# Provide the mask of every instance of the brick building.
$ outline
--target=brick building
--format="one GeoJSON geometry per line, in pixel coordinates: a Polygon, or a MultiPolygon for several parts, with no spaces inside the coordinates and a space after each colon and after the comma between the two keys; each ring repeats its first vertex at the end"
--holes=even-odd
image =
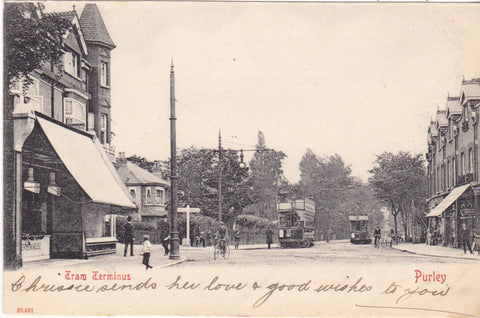
{"type": "Polygon", "coordinates": [[[431,121],[428,130],[428,152],[426,156],[428,164],[428,202],[429,213],[426,215],[433,242],[447,246],[459,247],[458,231],[462,222],[466,223],[472,239],[474,233],[480,234],[480,182],[479,177],[480,173],[478,141],[479,133],[480,78],[462,82],[459,96],[447,98],[445,109],[438,109],[435,119],[431,121]]]}
{"type": "Polygon", "coordinates": [[[166,170],[159,161],[155,161],[155,164],[152,169],[152,174],[147,170],[140,167],[126,160],[124,152],[120,152],[115,165],[118,173],[128,189],[130,194],[138,208],[137,212],[134,216],[137,221],[150,222],[154,224],[161,220],[166,220],[167,214],[166,205],[167,207],[167,191],[170,186],[170,182],[167,176],[166,170]]]}
{"type": "Polygon", "coordinates": [[[113,165],[114,152],[111,146],[110,55],[115,46],[102,19],[99,9],[95,4],[86,4],[80,18],[75,10],[59,13],[73,24],[63,41],[63,75],[59,77],[55,67],[47,63],[30,75],[34,82],[25,93],[21,89],[21,83],[17,83],[4,96],[4,263],[7,268],[18,268],[25,261],[49,258],[84,258],[93,255],[115,251],[114,225],[109,215],[131,213],[136,207],[113,165]]]}

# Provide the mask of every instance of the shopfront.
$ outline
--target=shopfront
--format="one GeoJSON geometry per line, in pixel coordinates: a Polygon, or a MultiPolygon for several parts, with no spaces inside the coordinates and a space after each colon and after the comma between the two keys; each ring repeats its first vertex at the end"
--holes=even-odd
{"type": "Polygon", "coordinates": [[[33,130],[25,140],[21,154],[21,173],[22,177],[21,188],[21,214],[18,218],[21,225],[21,242],[17,242],[20,246],[22,262],[53,258],[84,258],[95,255],[115,252],[116,238],[112,220],[117,215],[131,214],[136,208],[132,202],[126,188],[98,142],[89,134],[66,126],[40,114],[36,114],[33,130]]]}
{"type": "Polygon", "coordinates": [[[475,233],[479,232],[478,223],[478,215],[476,207],[477,196],[475,188],[470,184],[466,184],[453,189],[441,202],[426,215],[428,221],[429,227],[428,231],[431,236],[431,244],[449,246],[457,248],[460,247],[458,232],[462,223],[466,223],[468,232],[470,233],[470,239],[472,242],[475,233]]]}

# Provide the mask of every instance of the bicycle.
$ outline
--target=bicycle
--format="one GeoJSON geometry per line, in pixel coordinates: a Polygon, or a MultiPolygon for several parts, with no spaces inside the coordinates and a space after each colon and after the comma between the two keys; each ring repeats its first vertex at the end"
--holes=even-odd
{"type": "Polygon", "coordinates": [[[230,254],[230,248],[225,239],[221,239],[218,244],[215,244],[214,251],[214,259],[216,260],[220,258],[221,255],[224,259],[228,259],[228,258],[230,254]]]}
{"type": "Polygon", "coordinates": [[[375,243],[375,248],[380,248],[380,247],[381,241],[380,243],[381,238],[379,236],[375,236],[374,245],[375,243]]]}

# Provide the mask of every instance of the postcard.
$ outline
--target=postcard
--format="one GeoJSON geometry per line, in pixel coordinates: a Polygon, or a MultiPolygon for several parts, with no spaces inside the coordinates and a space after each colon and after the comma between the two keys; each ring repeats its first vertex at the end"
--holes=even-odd
{"type": "Polygon", "coordinates": [[[480,96],[480,5],[476,3],[404,3],[304,2],[61,1],[6,2],[3,7],[4,28],[3,197],[3,314],[23,316],[141,316],[334,317],[480,317],[480,183],[479,116],[480,96]]]}

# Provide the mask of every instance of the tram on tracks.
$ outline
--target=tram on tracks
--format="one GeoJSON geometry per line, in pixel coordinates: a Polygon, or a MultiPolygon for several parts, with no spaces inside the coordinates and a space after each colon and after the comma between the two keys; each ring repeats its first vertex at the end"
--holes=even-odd
{"type": "Polygon", "coordinates": [[[368,216],[364,215],[358,215],[356,216],[349,216],[350,225],[351,233],[351,238],[350,240],[352,244],[370,244],[373,240],[369,237],[368,226],[368,216]]]}
{"type": "Polygon", "coordinates": [[[313,200],[306,198],[285,202],[277,203],[277,208],[279,231],[279,240],[281,247],[309,247],[313,246],[314,236],[315,233],[314,228],[315,204],[313,200]]]}

